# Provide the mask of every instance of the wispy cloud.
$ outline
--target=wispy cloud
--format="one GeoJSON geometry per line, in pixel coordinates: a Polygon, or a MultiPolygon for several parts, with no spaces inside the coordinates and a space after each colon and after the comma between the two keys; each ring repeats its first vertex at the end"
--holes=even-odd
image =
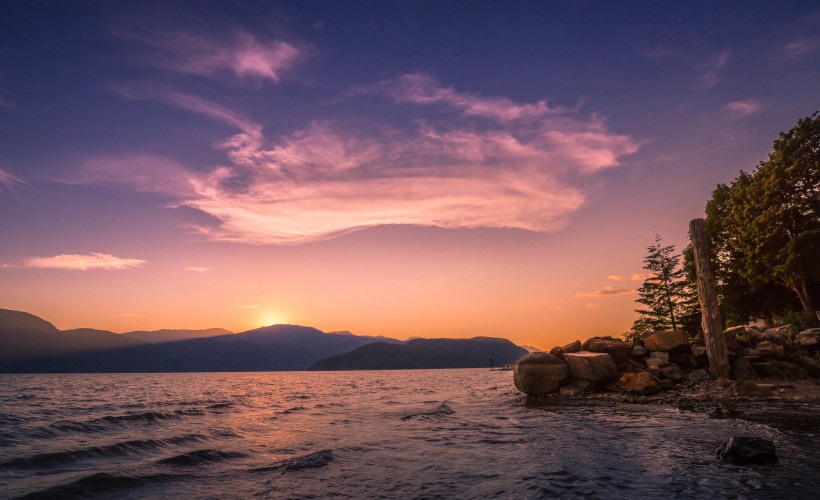
{"type": "Polygon", "coordinates": [[[594,303],[585,303],[584,306],[585,309],[590,310],[595,310],[600,309],[600,304],[594,303]]]}
{"type": "Polygon", "coordinates": [[[635,273],[631,275],[630,280],[635,281],[643,281],[651,277],[653,277],[656,275],[649,273],[635,273]]]}
{"type": "Polygon", "coordinates": [[[609,274],[608,279],[614,281],[619,281],[623,279],[623,276],[619,275],[610,275],[609,274]]]}
{"type": "Polygon", "coordinates": [[[722,81],[720,73],[731,57],[731,51],[726,49],[711,56],[701,67],[702,71],[698,77],[695,86],[700,89],[705,89],[713,87],[722,81]]]}
{"type": "MultiPolygon", "coordinates": [[[[154,89],[119,89],[128,98],[156,99],[239,128],[239,133],[219,143],[229,161],[202,174],[189,171],[175,181],[156,188],[162,192],[178,189],[179,204],[203,211],[220,221],[217,225],[196,227],[199,232],[213,239],[258,244],[297,244],[319,240],[373,226],[389,224],[428,225],[449,228],[504,227],[546,232],[563,227],[568,216],[585,202],[584,190],[567,179],[580,179],[602,169],[618,167],[620,158],[639,149],[636,139],[611,132],[601,117],[582,118],[575,111],[549,107],[544,101],[522,105],[505,98],[484,98],[440,86],[434,79],[421,75],[406,76],[355,91],[384,94],[401,103],[440,107],[441,119],[417,122],[403,129],[353,126],[352,122],[316,121],[300,130],[273,138],[264,137],[261,126],[246,117],[200,98],[154,89]]],[[[133,174],[140,189],[151,185],[127,167],[112,175],[124,184],[133,174]]]]}
{"type": "Polygon", "coordinates": [[[2,169],[0,169],[0,195],[2,195],[3,191],[12,192],[19,186],[24,184],[24,181],[8,173],[2,169]]]}
{"type": "Polygon", "coordinates": [[[188,267],[184,267],[181,269],[188,271],[198,273],[203,273],[208,272],[212,270],[212,268],[208,267],[196,267],[190,266],[188,267]]]}
{"type": "Polygon", "coordinates": [[[16,110],[17,106],[15,102],[9,100],[4,98],[1,94],[0,97],[0,106],[1,108],[5,108],[11,110],[16,110]]]}
{"type": "Polygon", "coordinates": [[[814,38],[799,38],[789,42],[783,46],[782,53],[784,58],[789,59],[803,55],[813,51],[816,47],[820,46],[820,39],[814,38]]]}
{"type": "Polygon", "coordinates": [[[138,259],[126,258],[122,258],[107,254],[99,253],[91,253],[87,254],[61,254],[51,257],[33,257],[26,260],[23,267],[36,268],[88,271],[86,270],[122,270],[140,267],[147,263],[147,261],[138,259]]]}
{"type": "Polygon", "coordinates": [[[577,297],[598,298],[622,295],[628,295],[637,293],[637,290],[616,288],[610,285],[606,285],[601,288],[592,292],[579,292],[574,295],[577,297]]]}
{"type": "Polygon", "coordinates": [[[142,64],[174,72],[204,76],[216,76],[222,73],[231,73],[242,79],[252,78],[279,82],[284,72],[290,69],[304,57],[305,51],[295,45],[281,40],[261,39],[243,30],[237,30],[226,36],[207,35],[188,31],[159,32],[126,30],[115,30],[114,34],[124,39],[137,42],[148,50],[138,56],[137,61],[142,64]]]}
{"type": "Polygon", "coordinates": [[[255,305],[244,305],[242,306],[237,306],[237,309],[256,309],[259,307],[255,305]]]}
{"type": "Polygon", "coordinates": [[[735,119],[738,119],[747,117],[757,113],[762,110],[763,106],[760,102],[753,99],[747,99],[745,100],[734,101],[725,105],[723,109],[728,115],[735,119]]]}

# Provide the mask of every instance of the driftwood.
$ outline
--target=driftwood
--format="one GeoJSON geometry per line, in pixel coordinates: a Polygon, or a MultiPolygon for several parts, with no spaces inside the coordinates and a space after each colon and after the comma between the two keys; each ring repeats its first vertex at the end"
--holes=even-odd
{"type": "Polygon", "coordinates": [[[719,309],[714,274],[712,268],[709,249],[709,244],[705,230],[705,223],[703,219],[695,219],[690,222],[690,237],[694,253],[694,258],[696,266],[698,295],[702,313],[702,325],[709,364],[709,371],[714,378],[729,378],[730,370],[727,351],[723,335],[722,321],[719,309]]]}

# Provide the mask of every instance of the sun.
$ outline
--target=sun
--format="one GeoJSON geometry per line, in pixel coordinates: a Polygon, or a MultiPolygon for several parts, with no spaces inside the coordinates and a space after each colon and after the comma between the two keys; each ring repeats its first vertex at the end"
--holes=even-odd
{"type": "Polygon", "coordinates": [[[265,311],[260,314],[257,319],[257,327],[263,327],[287,323],[287,317],[282,313],[278,311],[265,311]]]}

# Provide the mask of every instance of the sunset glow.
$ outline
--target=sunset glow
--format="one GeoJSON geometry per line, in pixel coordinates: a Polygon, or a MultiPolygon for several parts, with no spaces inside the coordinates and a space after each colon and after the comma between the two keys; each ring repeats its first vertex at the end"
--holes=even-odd
{"type": "Polygon", "coordinates": [[[544,348],[595,335],[621,335],[634,320],[636,291],[645,277],[642,258],[657,233],[680,250],[687,242],[687,221],[700,216],[713,188],[763,160],[773,137],[818,106],[818,14],[808,7],[748,6],[746,22],[736,24],[732,10],[703,5],[697,32],[685,21],[696,14],[685,5],[643,5],[523,3],[514,5],[398,2],[358,9],[334,2],[223,6],[179,15],[176,7],[150,9],[124,3],[48,6],[45,14],[23,1],[4,6],[0,71],[0,307],[31,312],[64,328],[90,327],[115,331],[221,327],[235,332],[280,323],[398,338],[495,336],[544,348]]]}

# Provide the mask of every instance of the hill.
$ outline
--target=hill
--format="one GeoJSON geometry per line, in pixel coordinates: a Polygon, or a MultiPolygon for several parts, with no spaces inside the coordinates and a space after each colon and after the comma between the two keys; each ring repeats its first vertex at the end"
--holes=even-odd
{"type": "Polygon", "coordinates": [[[482,337],[470,339],[413,339],[404,344],[391,344],[383,342],[377,342],[365,345],[350,352],[324,359],[311,366],[310,370],[358,370],[403,369],[459,368],[489,367],[489,357],[492,356],[495,366],[511,363],[527,353],[526,349],[517,346],[506,339],[482,337]]]}
{"type": "Polygon", "coordinates": [[[207,338],[232,334],[231,331],[221,328],[210,328],[208,329],[200,329],[196,330],[186,329],[165,329],[153,331],[135,331],[127,332],[121,335],[126,337],[136,339],[146,343],[158,343],[173,342],[201,338],[207,338]]]}

